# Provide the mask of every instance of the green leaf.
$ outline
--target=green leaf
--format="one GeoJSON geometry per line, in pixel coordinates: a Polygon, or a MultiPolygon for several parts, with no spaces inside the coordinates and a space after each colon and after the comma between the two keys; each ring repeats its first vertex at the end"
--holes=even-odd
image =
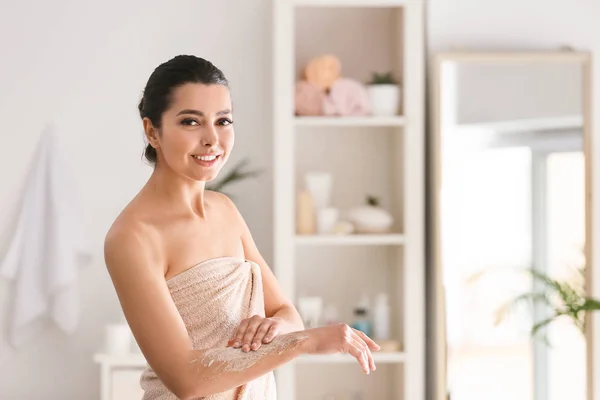
{"type": "Polygon", "coordinates": [[[372,74],[372,78],[370,84],[374,85],[381,84],[396,84],[396,81],[393,76],[392,72],[381,73],[373,72],[372,74]]]}
{"type": "Polygon", "coordinates": [[[600,301],[597,300],[592,298],[586,298],[583,304],[584,305],[581,305],[579,309],[583,311],[587,311],[600,310],[600,301]]]}
{"type": "Polygon", "coordinates": [[[260,175],[261,171],[257,170],[251,171],[243,171],[244,166],[249,162],[245,159],[239,162],[218,182],[206,186],[207,190],[222,192],[224,187],[238,181],[252,177],[260,175]]]}
{"type": "Polygon", "coordinates": [[[380,205],[380,201],[378,197],[370,195],[368,195],[366,199],[366,204],[372,206],[376,207],[380,205]]]}
{"type": "Polygon", "coordinates": [[[533,278],[545,284],[548,288],[552,288],[558,291],[561,291],[560,283],[553,279],[547,274],[538,270],[532,268],[526,270],[531,274],[533,278]]]}
{"type": "Polygon", "coordinates": [[[543,328],[555,320],[560,314],[556,314],[553,316],[548,318],[534,324],[531,330],[531,336],[535,337],[538,332],[543,328]]]}
{"type": "Polygon", "coordinates": [[[499,308],[496,315],[495,325],[498,325],[504,320],[511,310],[515,308],[520,304],[524,302],[530,302],[534,303],[540,301],[548,305],[552,305],[549,300],[545,293],[539,293],[534,292],[530,293],[524,293],[512,299],[499,308]]]}
{"type": "MultiPolygon", "coordinates": [[[[584,288],[585,276],[585,266],[576,268],[576,274],[567,281],[561,281],[554,279],[547,273],[531,268],[526,269],[518,268],[518,271],[528,273],[537,282],[541,283],[539,290],[523,293],[509,301],[497,310],[496,323],[502,321],[506,316],[509,310],[525,300],[534,303],[541,302],[550,308],[554,315],[533,325],[530,333],[534,338],[538,331],[558,318],[563,316],[569,318],[581,332],[585,332],[585,312],[600,310],[600,300],[586,297],[584,288]]],[[[487,270],[473,275],[469,280],[474,281],[479,279],[491,270],[487,270]]],[[[506,273],[507,268],[498,267],[492,268],[506,273]]]]}

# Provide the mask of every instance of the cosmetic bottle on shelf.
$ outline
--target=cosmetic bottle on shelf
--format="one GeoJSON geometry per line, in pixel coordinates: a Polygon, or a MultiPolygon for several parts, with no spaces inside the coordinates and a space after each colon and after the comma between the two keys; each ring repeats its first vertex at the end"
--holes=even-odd
{"type": "Polygon", "coordinates": [[[355,329],[361,331],[367,335],[367,336],[371,337],[372,333],[372,323],[369,317],[369,306],[368,297],[364,294],[361,299],[355,308],[353,312],[354,316],[354,320],[351,326],[355,329]]]}

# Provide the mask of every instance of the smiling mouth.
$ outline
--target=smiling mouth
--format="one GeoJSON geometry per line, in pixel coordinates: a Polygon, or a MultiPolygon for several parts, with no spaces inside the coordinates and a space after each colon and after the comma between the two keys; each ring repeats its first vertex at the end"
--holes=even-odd
{"type": "Polygon", "coordinates": [[[206,161],[208,162],[216,160],[219,156],[220,155],[208,155],[202,156],[192,155],[192,157],[198,160],[202,161],[206,161]]]}

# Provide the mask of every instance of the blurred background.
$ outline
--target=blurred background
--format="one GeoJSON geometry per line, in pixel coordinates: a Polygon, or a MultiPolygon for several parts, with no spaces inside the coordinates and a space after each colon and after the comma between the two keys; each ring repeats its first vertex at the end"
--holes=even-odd
{"type": "MultiPolygon", "coordinates": [[[[76,184],[77,204],[90,258],[77,276],[79,319],[70,335],[48,323],[17,347],[10,333],[18,281],[5,270],[0,289],[0,400],[67,399],[140,399],[138,378],[143,359],[122,332],[123,316],[103,261],[103,238],[117,215],[144,184],[152,169],[142,161],[143,133],[137,107],[144,86],[154,67],[178,54],[192,54],[208,59],[222,69],[230,82],[235,109],[236,145],[225,174],[241,163],[261,174],[234,182],[227,188],[247,222],[262,253],[298,306],[302,297],[307,311],[317,303],[319,324],[338,319],[361,327],[364,308],[369,322],[391,346],[375,376],[364,378],[353,363],[333,358],[313,365],[314,359],[280,373],[280,399],[435,399],[600,400],[598,385],[600,358],[599,333],[585,337],[568,326],[563,333],[563,361],[552,364],[529,336],[528,311],[516,315],[516,328],[500,334],[470,327],[490,339],[497,353],[482,351],[483,359],[466,354],[481,348],[455,345],[461,337],[456,307],[478,304],[478,298],[448,300],[446,322],[432,316],[440,313],[435,261],[427,254],[426,225],[435,212],[427,206],[425,188],[430,186],[426,137],[436,127],[428,121],[443,119],[433,103],[434,75],[430,58],[440,51],[558,51],[565,47],[600,55],[599,3],[591,0],[499,0],[405,1],[415,6],[392,21],[385,1],[362,1],[364,8],[303,10],[294,16],[296,24],[291,31],[276,23],[274,4],[285,0],[79,2],[58,0],[52,2],[0,1],[0,117],[4,152],[0,160],[0,260],[4,259],[16,233],[27,176],[43,160],[36,151],[42,133],[52,129],[60,156],[76,184]],[[333,54],[342,64],[342,75],[368,86],[378,83],[372,73],[393,70],[395,79],[401,90],[393,115],[355,112],[351,123],[335,122],[341,112],[326,118],[321,111],[303,111],[301,122],[275,115],[293,104],[294,82],[302,81],[305,66],[321,54],[333,54]],[[332,201],[340,208],[354,210],[350,225],[336,217],[335,234],[355,235],[346,240],[334,235],[312,238],[309,225],[306,238],[285,238],[296,221],[295,191],[316,168],[334,175],[332,201]],[[358,176],[368,188],[357,190],[352,179],[365,168],[349,165],[338,144],[348,145],[354,160],[367,154],[367,167],[384,169],[416,150],[420,155],[387,174],[358,176]],[[286,183],[288,170],[280,155],[292,146],[298,159],[298,176],[286,183]],[[301,157],[315,151],[315,142],[333,150],[326,154],[330,162],[312,164],[301,157]],[[361,223],[385,224],[388,219],[395,221],[392,230],[349,233],[361,223]],[[516,336],[523,347],[509,347],[523,356],[510,358],[496,347],[516,336]],[[276,50],[295,31],[295,61],[286,61],[287,50],[276,50]],[[378,151],[397,139],[405,127],[413,136],[399,140],[399,153],[378,151]],[[293,126],[306,132],[306,142],[284,139],[293,126]],[[434,343],[448,331],[448,361],[434,343]],[[366,195],[381,196],[375,210],[362,208],[366,195]],[[374,267],[352,275],[352,261],[374,267]],[[399,35],[405,42],[392,35],[397,23],[413,36],[399,35]],[[408,274],[390,270],[389,265],[412,266],[408,274]],[[319,275],[322,263],[334,266],[333,272],[319,275]],[[302,246],[295,256],[287,251],[296,242],[302,246]],[[365,138],[366,128],[385,131],[365,138]],[[406,194],[411,186],[423,191],[414,196],[406,194]],[[288,212],[279,222],[274,208],[288,212]],[[388,289],[390,305],[378,294],[388,289]],[[449,369],[440,373],[437,365],[448,362],[449,369]],[[397,193],[388,182],[404,185],[397,193]],[[395,45],[402,49],[401,55],[391,52],[395,45]],[[339,276],[353,275],[346,283],[339,276]],[[564,378],[564,385],[549,385],[564,378]],[[337,176],[352,171],[348,179],[337,176]]],[[[531,242],[530,211],[498,200],[500,194],[530,200],[529,181],[518,180],[530,172],[530,158],[514,153],[503,158],[472,152],[468,162],[449,166],[448,211],[440,220],[458,228],[448,263],[462,269],[458,275],[480,271],[470,265],[531,264],[531,248],[519,245],[531,242]],[[489,239],[513,238],[499,253],[516,255],[485,262],[485,240],[477,242],[477,221],[456,215],[483,202],[488,206],[478,212],[526,215],[523,227],[515,223],[489,239]],[[502,183],[505,177],[508,186],[494,185],[479,199],[470,189],[491,180],[502,183]],[[457,249],[467,242],[479,249],[464,264],[457,249]]],[[[585,178],[597,188],[599,173],[583,164],[583,131],[595,136],[600,110],[583,100],[586,88],[593,99],[600,96],[599,79],[586,80],[580,69],[566,78],[548,72],[527,104],[550,97],[575,99],[555,107],[568,124],[543,129],[578,132],[565,157],[554,157],[547,168],[556,172],[546,181],[558,204],[551,215],[573,234],[551,237],[581,247],[586,245],[586,223],[598,226],[597,217],[585,213],[585,178]],[[575,195],[561,198],[565,190],[575,195]]],[[[491,129],[473,124],[531,118],[524,113],[507,116],[486,112],[470,119],[492,92],[476,92],[487,82],[501,80],[500,73],[487,77],[468,70],[465,75],[481,78],[459,85],[474,101],[454,125],[471,124],[464,129],[491,129]]],[[[503,286],[526,291],[533,283],[515,278],[504,282],[503,286]]],[[[448,294],[466,290],[445,270],[448,294]]],[[[489,311],[503,302],[505,295],[485,309],[486,316],[466,313],[491,326],[489,311]]],[[[380,104],[365,87],[355,89],[366,96],[367,108],[380,104]]],[[[508,105],[526,91],[504,93],[508,105]]],[[[600,66],[586,63],[590,76],[597,77],[600,66]]],[[[323,184],[323,176],[311,175],[316,186],[323,184]]],[[[586,155],[599,153],[594,140],[586,155]]],[[[501,106],[490,100],[487,111],[501,106]]],[[[579,253],[568,262],[580,263],[579,253]]]]}

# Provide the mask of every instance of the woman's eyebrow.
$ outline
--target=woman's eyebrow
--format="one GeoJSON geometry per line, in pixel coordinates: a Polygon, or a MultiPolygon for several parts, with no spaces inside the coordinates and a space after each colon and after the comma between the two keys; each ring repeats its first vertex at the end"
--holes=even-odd
{"type": "MultiPolygon", "coordinates": [[[[184,114],[191,114],[196,115],[203,118],[204,114],[202,111],[191,109],[185,109],[180,111],[177,115],[178,116],[184,114]]],[[[231,109],[227,109],[217,112],[218,117],[219,116],[226,115],[231,113],[231,109]]]]}

